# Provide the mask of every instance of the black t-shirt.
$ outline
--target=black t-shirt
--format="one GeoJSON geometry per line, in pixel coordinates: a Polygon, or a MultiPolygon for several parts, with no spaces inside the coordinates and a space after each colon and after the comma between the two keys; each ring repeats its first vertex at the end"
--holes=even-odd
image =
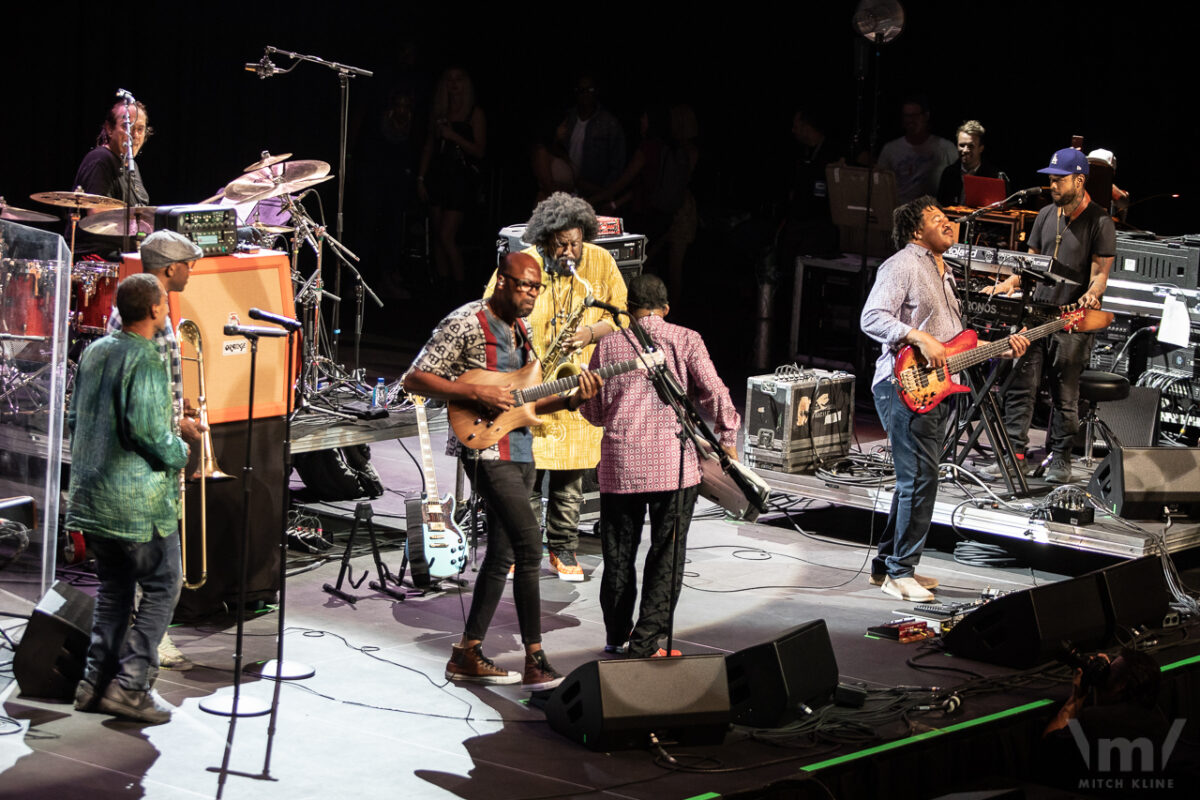
{"type": "Polygon", "coordinates": [[[1050,205],[1040,211],[1033,225],[1028,241],[1029,247],[1039,253],[1055,257],[1060,263],[1054,274],[1076,281],[1078,285],[1065,284],[1057,287],[1039,286],[1034,293],[1034,301],[1058,305],[1074,302],[1088,290],[1093,257],[1115,257],[1115,228],[1111,219],[1100,205],[1090,201],[1082,212],[1069,222],[1065,216],[1060,216],[1058,206],[1050,205]],[[1055,241],[1061,231],[1061,241],[1055,241]]]}
{"type": "MultiPolygon", "coordinates": [[[[143,183],[140,170],[135,160],[132,178],[132,204],[126,196],[126,186],[121,174],[122,160],[107,147],[102,145],[94,148],[85,156],[78,169],[72,188],[81,187],[84,192],[115,198],[134,206],[149,206],[148,193],[143,183]]],[[[89,255],[97,255],[109,261],[115,260],[120,248],[120,238],[93,236],[81,228],[76,233],[76,259],[89,255]]],[[[70,228],[68,223],[66,237],[70,241],[70,228]]]]}

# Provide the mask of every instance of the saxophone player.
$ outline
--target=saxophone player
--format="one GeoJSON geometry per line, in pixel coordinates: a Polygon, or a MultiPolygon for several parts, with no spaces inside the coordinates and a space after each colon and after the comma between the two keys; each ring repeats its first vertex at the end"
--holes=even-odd
{"type": "MultiPolygon", "coordinates": [[[[541,265],[544,287],[528,320],[535,350],[543,359],[549,351],[560,352],[568,370],[582,369],[588,362],[597,342],[616,329],[616,323],[599,308],[582,306],[587,295],[622,309],[626,303],[626,286],[613,257],[604,249],[591,243],[598,233],[596,214],[585,200],[560,192],[537,204],[529,220],[523,239],[533,245],[524,251],[541,265]]],[[[586,578],[577,558],[579,517],[583,498],[583,474],[599,462],[602,431],[585,421],[576,410],[543,415],[544,424],[533,430],[533,453],[537,470],[531,504],[540,520],[543,492],[546,497],[545,526],[550,568],[564,581],[582,581],[586,578]]],[[[492,293],[496,278],[494,273],[484,296],[492,293]]],[[[553,378],[543,369],[544,381],[553,378]]]]}

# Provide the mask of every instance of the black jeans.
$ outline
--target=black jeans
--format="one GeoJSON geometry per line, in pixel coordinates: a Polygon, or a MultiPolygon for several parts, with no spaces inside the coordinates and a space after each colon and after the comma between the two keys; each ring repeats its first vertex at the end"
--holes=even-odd
{"type": "Polygon", "coordinates": [[[546,539],[549,550],[577,552],[579,539],[578,532],[581,507],[583,503],[583,480],[585,469],[573,470],[538,470],[530,502],[536,518],[541,519],[543,481],[548,475],[548,490],[546,508],[546,539]]]}
{"type": "Polygon", "coordinates": [[[1053,406],[1047,443],[1049,452],[1069,456],[1079,425],[1079,395],[1080,375],[1088,363],[1094,339],[1092,334],[1055,333],[1045,339],[1032,342],[1025,355],[1015,363],[1010,385],[1003,397],[1005,426],[1016,453],[1024,453],[1029,443],[1029,431],[1042,373],[1045,366],[1053,406]]]}
{"type": "Polygon", "coordinates": [[[534,464],[530,463],[463,458],[464,467],[476,490],[485,500],[487,508],[488,536],[485,554],[475,586],[464,635],[471,640],[484,639],[505,588],[509,567],[515,563],[513,593],[522,641],[526,645],[541,642],[539,575],[542,549],[540,527],[529,503],[535,472],[534,464]]]}
{"type": "Polygon", "coordinates": [[[668,621],[677,603],[683,577],[687,535],[699,489],[698,485],[681,490],[632,494],[601,493],[601,535],[604,565],[600,591],[600,601],[606,629],[607,644],[618,646],[629,640],[628,655],[633,658],[650,657],[658,650],[660,637],[666,634],[668,621]],[[633,623],[633,612],[637,595],[636,561],[647,510],[650,516],[651,539],[644,569],[641,603],[636,628],[633,623]],[[675,536],[675,586],[671,586],[673,536],[675,536]],[[677,515],[677,504],[682,494],[681,513],[677,515]]]}

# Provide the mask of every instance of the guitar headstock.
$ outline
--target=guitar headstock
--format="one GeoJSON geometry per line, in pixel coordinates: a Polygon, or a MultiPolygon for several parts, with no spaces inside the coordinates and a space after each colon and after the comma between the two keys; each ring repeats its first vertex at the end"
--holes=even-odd
{"type": "Polygon", "coordinates": [[[1060,317],[1065,321],[1064,330],[1070,332],[1074,332],[1079,326],[1085,317],[1087,309],[1082,307],[1077,304],[1072,304],[1063,307],[1063,312],[1060,317]]]}

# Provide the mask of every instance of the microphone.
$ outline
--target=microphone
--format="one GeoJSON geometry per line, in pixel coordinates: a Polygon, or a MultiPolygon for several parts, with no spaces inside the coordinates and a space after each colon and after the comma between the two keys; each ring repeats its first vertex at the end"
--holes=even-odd
{"type": "Polygon", "coordinates": [[[290,317],[269,312],[256,308],[250,308],[248,313],[251,318],[257,320],[271,322],[283,326],[286,330],[291,331],[299,330],[302,324],[297,320],[290,317]]]}
{"type": "Polygon", "coordinates": [[[619,309],[612,305],[595,299],[594,297],[588,296],[584,301],[584,305],[588,307],[594,307],[599,308],[611,314],[614,318],[622,314],[628,315],[626,311],[619,309]]]}
{"type": "Polygon", "coordinates": [[[136,101],[133,95],[129,91],[119,88],[116,93],[116,97],[125,101],[126,104],[134,104],[136,101]]]}
{"type": "Polygon", "coordinates": [[[241,336],[250,339],[262,337],[283,337],[287,336],[287,332],[277,328],[273,328],[253,326],[243,326],[235,324],[226,324],[223,329],[224,335],[229,336],[241,336]]]}
{"type": "Polygon", "coordinates": [[[1040,196],[1042,193],[1042,187],[1038,186],[1035,186],[1016,192],[1013,196],[1014,201],[1020,201],[1029,198],[1040,196]]]}
{"type": "Polygon", "coordinates": [[[255,72],[260,79],[265,79],[283,71],[271,62],[268,55],[264,55],[258,62],[252,63],[245,63],[244,68],[246,71],[255,72]]]}

